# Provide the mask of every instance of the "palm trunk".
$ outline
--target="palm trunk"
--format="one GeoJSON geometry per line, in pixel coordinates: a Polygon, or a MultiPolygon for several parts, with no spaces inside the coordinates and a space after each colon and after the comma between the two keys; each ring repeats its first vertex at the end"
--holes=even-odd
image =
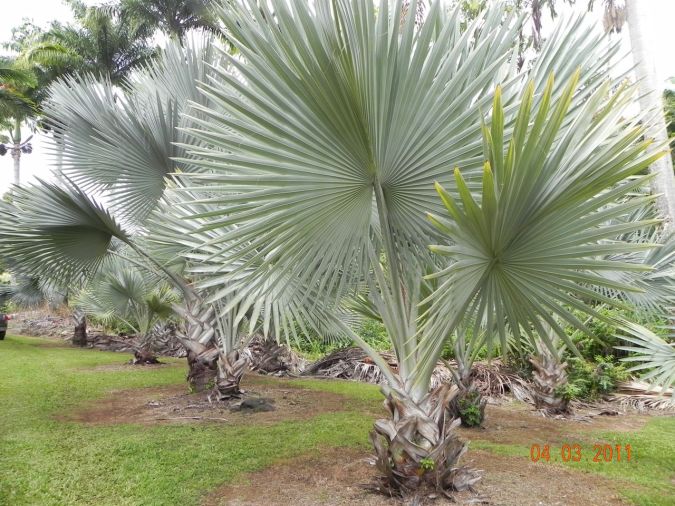
{"type": "MultiPolygon", "coordinates": [[[[626,0],[627,17],[633,57],[636,66],[635,70],[640,94],[639,103],[642,111],[654,114],[654,120],[649,123],[645,132],[647,137],[654,138],[657,143],[667,146],[668,136],[663,112],[662,95],[663,86],[658,81],[653,63],[652,50],[645,39],[649,29],[645,16],[650,10],[652,6],[639,0],[626,0]]],[[[656,201],[660,213],[665,220],[665,227],[672,230],[675,226],[675,179],[671,157],[663,156],[650,166],[650,170],[655,176],[651,183],[653,194],[662,194],[656,201]]]]}
{"type": "Polygon", "coordinates": [[[131,362],[134,365],[145,365],[158,364],[160,363],[157,357],[156,350],[153,344],[153,336],[151,330],[141,337],[138,347],[134,352],[134,357],[131,362]]]}
{"type": "Polygon", "coordinates": [[[14,181],[14,185],[19,186],[20,184],[20,164],[21,150],[18,144],[12,148],[13,167],[14,181]]]}
{"type": "Polygon", "coordinates": [[[482,425],[485,418],[485,410],[487,401],[476,388],[472,373],[473,361],[466,349],[466,344],[464,338],[458,337],[455,342],[455,358],[457,365],[456,370],[446,363],[453,376],[453,379],[458,388],[458,394],[453,400],[450,405],[450,409],[452,416],[460,418],[463,426],[470,427],[476,427],[482,425]]]}
{"type": "Polygon", "coordinates": [[[458,388],[458,394],[453,400],[450,405],[450,411],[453,416],[459,418],[463,426],[470,427],[476,427],[481,426],[485,418],[485,409],[488,402],[477,389],[470,370],[464,371],[460,367],[460,374],[454,377],[455,382],[458,388]]]}
{"type": "Polygon", "coordinates": [[[376,421],[371,437],[377,456],[377,466],[382,475],[378,490],[390,494],[421,497],[429,493],[441,492],[449,496],[449,492],[470,489],[480,478],[475,470],[459,466],[458,462],[467,449],[467,444],[459,439],[456,429],[461,421],[449,415],[449,406],[458,394],[458,387],[445,384],[440,386],[428,394],[420,401],[416,401],[403,391],[392,389],[385,392],[385,406],[392,417],[376,421]]]}
{"type": "Polygon", "coordinates": [[[194,298],[193,300],[186,300],[185,305],[173,307],[175,311],[185,320],[185,335],[179,332],[177,336],[187,351],[188,373],[186,378],[191,392],[201,392],[214,387],[216,374],[218,351],[214,344],[216,332],[215,312],[213,308],[204,304],[198,299],[194,298]]]}
{"type": "Polygon", "coordinates": [[[240,383],[242,378],[248,367],[248,361],[247,357],[235,350],[228,353],[220,353],[217,364],[217,372],[213,394],[217,400],[222,401],[240,397],[244,394],[240,387],[240,383]]]}
{"type": "Polygon", "coordinates": [[[11,155],[13,159],[14,183],[16,186],[20,186],[20,169],[21,147],[21,121],[17,119],[14,124],[14,131],[12,137],[13,146],[11,149],[11,155]]]}
{"type": "Polygon", "coordinates": [[[540,410],[546,415],[563,414],[569,412],[569,400],[560,394],[560,390],[567,382],[567,375],[565,370],[567,365],[542,346],[537,356],[530,357],[530,361],[534,367],[533,376],[533,389],[532,393],[536,408],[540,410]]]}
{"type": "Polygon", "coordinates": [[[72,314],[75,324],[74,333],[72,339],[72,343],[73,345],[82,347],[86,346],[88,341],[87,330],[87,322],[85,313],[77,310],[72,314]]]}
{"type": "Polygon", "coordinates": [[[213,397],[220,401],[241,396],[240,382],[248,366],[248,359],[236,350],[224,352],[214,345],[218,340],[218,334],[215,310],[212,306],[203,304],[201,300],[195,299],[182,306],[174,309],[186,320],[186,334],[178,337],[188,351],[188,366],[189,370],[187,378],[192,392],[204,391],[210,389],[213,385],[213,397]]]}

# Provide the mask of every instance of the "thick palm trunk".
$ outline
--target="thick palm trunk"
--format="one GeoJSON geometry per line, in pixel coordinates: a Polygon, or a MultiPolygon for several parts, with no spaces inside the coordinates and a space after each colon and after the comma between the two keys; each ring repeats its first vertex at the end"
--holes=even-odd
{"type": "Polygon", "coordinates": [[[213,394],[216,400],[223,401],[241,397],[243,393],[240,388],[240,383],[242,378],[248,367],[249,362],[247,357],[236,350],[226,353],[220,353],[217,364],[217,372],[213,394]]]}
{"type": "MultiPolygon", "coordinates": [[[[655,117],[646,128],[646,135],[655,139],[657,143],[667,145],[668,137],[663,111],[662,96],[663,86],[657,79],[652,55],[653,49],[649,47],[645,39],[650,28],[645,17],[652,6],[641,0],[626,0],[627,18],[633,57],[636,66],[635,70],[640,94],[639,101],[641,110],[649,113],[655,117]]],[[[652,182],[652,193],[661,195],[656,202],[661,215],[666,219],[666,227],[672,230],[675,226],[675,179],[671,157],[663,156],[650,166],[650,170],[655,176],[652,182]]]]}
{"type": "Polygon", "coordinates": [[[131,363],[134,365],[147,365],[160,363],[157,357],[157,352],[153,340],[153,333],[151,330],[141,337],[138,347],[134,352],[134,357],[131,363]]]}
{"type": "Polygon", "coordinates": [[[186,321],[186,335],[178,336],[188,352],[188,374],[187,378],[191,390],[196,392],[203,391],[213,388],[213,397],[218,400],[225,400],[241,396],[240,382],[248,366],[248,358],[236,350],[224,352],[217,347],[217,325],[215,311],[212,306],[204,304],[199,300],[193,300],[181,307],[174,308],[186,321]]]}
{"type": "Polygon", "coordinates": [[[567,375],[565,370],[568,365],[561,361],[551,353],[542,349],[537,356],[530,357],[530,361],[533,366],[533,389],[532,394],[536,408],[548,415],[569,413],[569,401],[561,395],[560,390],[567,382],[567,375]]]}
{"type": "Polygon", "coordinates": [[[199,300],[189,300],[182,306],[175,306],[175,310],[185,321],[185,333],[178,332],[177,337],[186,349],[188,368],[187,380],[191,391],[196,392],[201,392],[214,387],[217,367],[216,362],[218,358],[218,350],[215,345],[216,328],[215,313],[213,308],[204,304],[199,300]]]}
{"type": "Polygon", "coordinates": [[[72,316],[75,323],[74,331],[72,339],[72,343],[73,345],[82,347],[86,346],[88,341],[87,330],[87,321],[85,313],[79,311],[75,311],[72,316]]]}
{"type": "Polygon", "coordinates": [[[439,492],[449,495],[452,490],[462,491],[471,488],[480,478],[475,470],[459,466],[458,462],[467,449],[467,444],[461,440],[456,432],[460,420],[450,416],[449,408],[459,391],[457,387],[443,384],[417,402],[403,391],[393,389],[386,392],[385,406],[390,414],[390,418],[378,420],[375,424],[371,437],[377,456],[377,466],[382,475],[378,490],[391,494],[421,497],[426,494],[439,492]]]}

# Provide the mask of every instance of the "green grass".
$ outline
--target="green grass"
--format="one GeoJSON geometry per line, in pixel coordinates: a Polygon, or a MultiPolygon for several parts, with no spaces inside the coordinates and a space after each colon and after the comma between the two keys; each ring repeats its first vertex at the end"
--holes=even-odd
{"type": "MultiPolygon", "coordinates": [[[[198,425],[164,425],[152,427],[129,424],[109,426],[88,426],[72,422],[57,421],[54,416],[115,390],[183,383],[185,372],[182,367],[168,367],[149,370],[95,371],[85,370],[99,365],[122,363],[127,357],[119,354],[54,347],[46,340],[10,336],[0,344],[0,358],[3,374],[0,384],[0,505],[67,505],[72,504],[121,505],[157,505],[198,504],[200,497],[211,489],[244,473],[263,468],[278,460],[330,447],[366,447],[372,419],[355,410],[321,415],[307,420],[280,423],[262,429],[254,425],[240,426],[198,425]]],[[[340,392],[359,400],[374,398],[373,388],[341,384],[340,392]]],[[[308,381],[304,387],[334,390],[327,383],[308,381]]]]}

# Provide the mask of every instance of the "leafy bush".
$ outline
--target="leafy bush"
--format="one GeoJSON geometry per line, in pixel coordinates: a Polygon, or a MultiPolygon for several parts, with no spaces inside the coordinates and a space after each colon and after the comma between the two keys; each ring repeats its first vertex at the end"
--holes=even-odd
{"type": "Polygon", "coordinates": [[[388,336],[386,329],[382,323],[378,321],[370,319],[366,319],[359,330],[359,335],[370,345],[378,351],[387,351],[391,349],[391,342],[388,336]]]}
{"type": "MultiPolygon", "coordinates": [[[[594,318],[586,322],[586,326],[591,330],[591,336],[577,329],[568,328],[572,340],[583,357],[590,361],[594,361],[599,356],[611,356],[619,358],[627,354],[623,351],[615,349],[616,345],[626,344],[617,337],[618,328],[611,324],[594,318]]],[[[636,310],[631,311],[601,307],[597,309],[601,315],[614,318],[621,318],[655,329],[666,324],[659,315],[651,314],[636,310]]]]}
{"type": "MultiPolygon", "coordinates": [[[[300,328],[296,328],[299,340],[291,342],[291,348],[300,353],[310,360],[316,360],[339,349],[348,347],[355,346],[354,342],[348,339],[340,340],[326,340],[309,329],[309,335],[303,334],[300,328]]],[[[375,349],[379,351],[387,351],[391,349],[391,343],[384,326],[380,321],[369,319],[365,319],[358,331],[359,335],[370,345],[375,349]]]]}
{"type": "Polygon", "coordinates": [[[465,397],[459,400],[459,414],[463,425],[469,427],[475,427],[480,426],[483,420],[483,414],[480,408],[481,398],[480,394],[477,392],[468,392],[465,397]]]}
{"type": "Polygon", "coordinates": [[[592,362],[578,357],[570,357],[566,359],[568,378],[567,384],[559,388],[558,393],[561,397],[567,400],[578,399],[591,400],[596,399],[614,390],[619,382],[629,379],[629,374],[623,364],[617,363],[613,356],[603,356],[597,355],[592,362]]]}

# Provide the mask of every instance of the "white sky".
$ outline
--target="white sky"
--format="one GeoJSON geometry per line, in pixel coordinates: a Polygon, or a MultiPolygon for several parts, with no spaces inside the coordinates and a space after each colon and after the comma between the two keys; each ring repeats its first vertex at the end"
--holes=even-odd
{"type": "MultiPolygon", "coordinates": [[[[72,20],[69,8],[62,4],[61,0],[0,0],[0,43],[9,40],[12,28],[21,24],[23,18],[29,18],[38,26],[46,27],[51,20],[57,19],[64,23],[72,20]]],[[[667,79],[675,76],[675,59],[672,48],[673,19],[675,19],[675,0],[643,0],[649,7],[647,14],[651,16],[650,24],[654,28],[651,32],[651,44],[654,49],[655,67],[661,81],[667,86],[667,79]]],[[[48,177],[50,170],[43,137],[35,136],[33,143],[33,154],[22,156],[21,172],[22,182],[38,177],[48,177]]],[[[0,196],[8,189],[13,179],[12,160],[8,154],[0,158],[0,196]]],[[[577,0],[578,5],[573,8],[560,8],[559,11],[574,10],[584,10],[587,4],[587,0],[577,0]]],[[[621,43],[627,54],[630,48],[626,29],[621,35],[621,43]]],[[[597,6],[596,11],[587,15],[600,19],[602,10],[597,6]]],[[[87,0],[86,3],[92,4],[101,3],[101,0],[87,0]]],[[[551,25],[551,20],[545,20],[545,29],[551,25]]],[[[601,0],[596,0],[595,5],[602,6],[601,0]]],[[[24,138],[31,132],[25,131],[24,138]]]]}

